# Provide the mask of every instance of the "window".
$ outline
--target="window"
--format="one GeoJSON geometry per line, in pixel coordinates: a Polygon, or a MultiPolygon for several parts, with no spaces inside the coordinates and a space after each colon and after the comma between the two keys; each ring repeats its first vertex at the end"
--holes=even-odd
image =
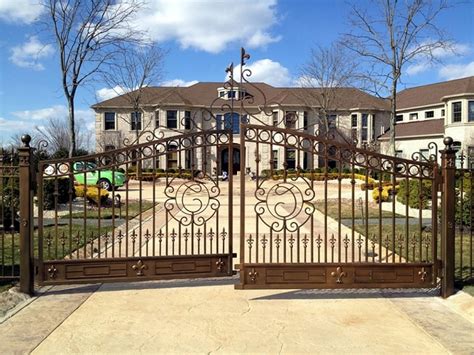
{"type": "Polygon", "coordinates": [[[412,113],[409,115],[409,119],[410,121],[414,120],[418,120],[418,113],[412,113]]]}
{"type": "Polygon", "coordinates": [[[351,126],[352,128],[356,128],[358,125],[357,114],[352,114],[351,117],[351,126]]]}
{"type": "Polygon", "coordinates": [[[434,111],[425,111],[425,118],[433,118],[434,116],[434,111]]]}
{"type": "Polygon", "coordinates": [[[364,143],[365,142],[368,140],[368,114],[362,114],[362,122],[361,139],[364,143]]]}
{"type": "Polygon", "coordinates": [[[303,120],[303,125],[305,129],[308,127],[308,112],[306,111],[304,111],[303,120]]]}
{"type": "Polygon", "coordinates": [[[236,98],[236,91],[234,90],[230,90],[229,92],[228,90],[227,97],[230,98],[236,98]]]}
{"type": "Polygon", "coordinates": [[[453,103],[452,104],[452,113],[453,117],[452,121],[455,122],[461,122],[462,114],[461,102],[455,102],[453,103]]]}
{"type": "Polygon", "coordinates": [[[232,129],[233,134],[239,134],[240,132],[240,118],[239,114],[234,112],[235,113],[226,113],[224,116],[224,128],[227,129],[232,129]]]}
{"type": "Polygon", "coordinates": [[[337,124],[337,115],[332,114],[334,115],[329,115],[328,118],[328,127],[331,128],[336,128],[337,124]]]}
{"type": "Polygon", "coordinates": [[[286,128],[296,128],[296,126],[297,116],[296,111],[286,111],[285,116],[285,122],[286,128]]]}
{"type": "Polygon", "coordinates": [[[371,133],[371,140],[374,140],[375,138],[375,124],[374,126],[375,118],[375,114],[373,114],[372,117],[371,133]]]}
{"type": "Polygon", "coordinates": [[[155,111],[155,128],[158,128],[160,126],[159,115],[159,111],[155,111]]]}
{"type": "Polygon", "coordinates": [[[272,120],[273,126],[278,126],[278,111],[273,111],[272,114],[272,120]]]}
{"type": "Polygon", "coordinates": [[[116,149],[117,148],[113,145],[106,145],[104,149],[104,151],[108,151],[116,149]]]}
{"type": "Polygon", "coordinates": [[[184,128],[187,130],[191,129],[191,111],[185,111],[184,122],[184,128]]]}
{"type": "Polygon", "coordinates": [[[221,98],[225,97],[225,93],[227,92],[224,91],[219,91],[219,97],[221,98]]]}
{"type": "Polygon", "coordinates": [[[133,131],[137,130],[141,130],[142,128],[141,112],[132,112],[131,115],[131,130],[133,131]]]}
{"type": "Polygon", "coordinates": [[[277,170],[278,168],[278,150],[273,150],[272,153],[272,163],[273,163],[272,165],[274,170],[277,170]]]}
{"type": "Polygon", "coordinates": [[[177,169],[178,167],[178,155],[177,146],[175,145],[170,145],[169,147],[168,145],[167,162],[167,169],[177,169]]]}
{"type": "Polygon", "coordinates": [[[380,136],[381,134],[382,136],[385,132],[385,126],[381,126],[380,136]]]}
{"type": "Polygon", "coordinates": [[[175,110],[167,110],[167,127],[170,128],[177,128],[177,111],[175,110]]]}
{"type": "Polygon", "coordinates": [[[287,148],[286,151],[286,157],[287,169],[293,169],[293,171],[296,167],[296,150],[287,148]]]}
{"type": "Polygon", "coordinates": [[[468,122],[474,122],[474,101],[469,101],[468,104],[468,122]]]}
{"type": "Polygon", "coordinates": [[[115,113],[113,112],[105,112],[104,115],[104,129],[107,130],[115,130],[115,113]]]}
{"type": "Polygon", "coordinates": [[[441,117],[445,117],[445,109],[442,109],[441,112],[441,117]]]}
{"type": "MultiPolygon", "coordinates": [[[[220,130],[225,129],[232,129],[233,134],[239,134],[240,132],[240,118],[239,114],[234,112],[235,113],[226,113],[224,116],[220,114],[216,115],[216,129],[220,130]]],[[[246,115],[241,118],[246,121],[246,115]]]]}
{"type": "Polygon", "coordinates": [[[396,115],[395,121],[398,122],[404,121],[403,120],[403,116],[401,113],[400,115],[396,115]]]}

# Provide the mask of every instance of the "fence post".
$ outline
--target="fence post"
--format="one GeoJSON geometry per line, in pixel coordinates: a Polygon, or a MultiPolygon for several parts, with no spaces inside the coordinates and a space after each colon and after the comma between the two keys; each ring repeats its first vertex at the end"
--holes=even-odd
{"type": "Polygon", "coordinates": [[[31,169],[33,149],[29,146],[31,138],[28,134],[21,137],[23,145],[18,149],[19,155],[19,174],[20,196],[20,291],[30,295],[34,294],[34,275],[33,252],[33,229],[34,225],[33,208],[33,189],[31,169]]]}
{"type": "Polygon", "coordinates": [[[445,145],[445,149],[441,151],[442,167],[442,189],[441,210],[442,214],[441,225],[441,245],[442,267],[442,277],[441,294],[444,299],[455,293],[454,292],[455,258],[455,211],[456,207],[455,200],[455,169],[456,171],[455,156],[456,150],[452,149],[453,139],[450,137],[445,137],[443,141],[445,145]]]}

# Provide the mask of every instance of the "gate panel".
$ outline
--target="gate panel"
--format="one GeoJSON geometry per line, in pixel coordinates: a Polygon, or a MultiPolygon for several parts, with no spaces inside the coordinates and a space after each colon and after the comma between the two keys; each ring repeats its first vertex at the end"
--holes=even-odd
{"type": "MultiPolygon", "coordinates": [[[[39,272],[42,284],[49,284],[201,277],[232,276],[232,218],[232,182],[221,181],[215,172],[219,170],[218,152],[224,147],[232,147],[232,134],[227,130],[213,130],[174,135],[156,140],[98,154],[70,159],[43,161],[39,163],[38,190],[38,240],[39,272]]],[[[233,162],[229,158],[229,172],[233,162]]]]}
{"type": "Polygon", "coordinates": [[[369,287],[428,287],[437,283],[437,214],[439,174],[436,162],[395,158],[338,142],[329,135],[311,135],[296,130],[259,125],[243,124],[241,130],[241,144],[256,150],[254,154],[242,155],[253,158],[245,164],[255,168],[255,178],[241,175],[241,190],[248,194],[241,194],[240,288],[338,288],[369,287]],[[274,157],[277,153],[282,158],[279,166],[274,157]],[[397,190],[400,198],[405,204],[396,201],[397,190]],[[383,199],[389,202],[378,203],[373,200],[383,199]]]}

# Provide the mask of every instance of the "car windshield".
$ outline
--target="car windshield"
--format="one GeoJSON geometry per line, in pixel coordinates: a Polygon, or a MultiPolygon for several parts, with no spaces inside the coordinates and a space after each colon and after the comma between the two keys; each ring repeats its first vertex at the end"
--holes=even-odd
{"type": "Polygon", "coordinates": [[[89,162],[80,162],[75,164],[75,170],[78,171],[86,170],[88,171],[95,170],[97,169],[97,165],[95,163],[89,162]]]}

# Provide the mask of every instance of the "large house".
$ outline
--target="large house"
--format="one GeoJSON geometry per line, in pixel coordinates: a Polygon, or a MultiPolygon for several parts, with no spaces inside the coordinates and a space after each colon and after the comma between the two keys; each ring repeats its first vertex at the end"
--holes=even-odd
{"type": "MultiPolygon", "coordinates": [[[[284,128],[296,128],[311,134],[323,129],[319,116],[322,103],[322,92],[318,89],[290,88],[274,87],[264,83],[253,83],[252,87],[245,85],[241,87],[236,83],[230,87],[221,83],[196,83],[189,87],[149,87],[144,89],[141,95],[139,112],[135,112],[129,96],[123,95],[107,100],[92,106],[96,113],[96,135],[98,151],[120,148],[124,139],[132,141],[140,134],[140,142],[145,142],[149,131],[158,130],[164,137],[192,131],[195,123],[200,130],[227,124],[231,125],[234,135],[234,172],[242,170],[255,171],[254,161],[255,147],[251,145],[246,147],[247,167],[240,167],[239,124],[242,115],[254,124],[266,124],[284,128]],[[245,112],[240,112],[239,100],[252,97],[245,102],[245,112]],[[232,102],[236,108],[232,114],[229,107],[232,102]]],[[[331,99],[324,102],[326,111],[324,129],[334,131],[337,138],[352,143],[356,138],[360,145],[373,141],[389,126],[389,107],[387,101],[373,96],[354,88],[336,88],[325,96],[332,95],[331,99]]],[[[274,169],[282,169],[285,160],[289,170],[299,165],[304,169],[319,167],[319,160],[308,159],[309,154],[288,148],[286,153],[282,147],[274,147],[270,152],[268,146],[264,146],[259,152],[261,160],[267,169],[272,164],[274,169]]],[[[190,168],[190,157],[183,152],[181,157],[176,153],[170,152],[167,157],[162,157],[158,167],[164,169],[176,169],[179,163],[183,168],[190,168]]],[[[219,151],[205,153],[222,163],[219,174],[225,169],[229,153],[227,147],[221,147],[219,151]]],[[[202,156],[198,155],[195,162],[198,166],[202,156]]]]}
{"type": "MultiPolygon", "coordinates": [[[[474,76],[406,89],[398,93],[396,122],[395,131],[397,156],[410,158],[414,152],[421,152],[426,158],[430,155],[429,142],[435,142],[441,150],[444,146],[442,142],[444,137],[449,136],[454,139],[454,147],[459,153],[463,152],[472,160],[474,156],[474,76]]],[[[390,132],[388,131],[378,138],[381,143],[381,152],[388,152],[390,132]]]]}
{"type": "MultiPolygon", "coordinates": [[[[220,83],[205,82],[186,87],[150,87],[143,89],[140,99],[140,110],[136,113],[129,96],[123,95],[104,101],[92,106],[96,113],[96,135],[97,151],[120,148],[125,138],[133,142],[139,134],[141,142],[145,142],[149,131],[158,131],[165,137],[195,130],[194,122],[200,130],[227,124],[232,127],[234,135],[234,172],[244,169],[255,171],[254,160],[249,158],[255,153],[255,146],[247,146],[247,167],[240,167],[239,123],[244,115],[252,123],[299,129],[311,134],[325,127],[337,133],[338,139],[346,140],[348,144],[356,141],[359,146],[379,140],[381,152],[389,154],[389,125],[390,109],[388,100],[381,99],[354,88],[337,88],[328,93],[319,89],[274,87],[265,83],[254,83],[252,87],[245,85],[241,87],[237,84],[224,86],[220,83]],[[252,100],[246,100],[244,112],[239,112],[239,100],[250,96],[252,100]],[[324,126],[319,118],[324,105],[326,120],[324,126]],[[235,112],[229,113],[230,101],[235,104],[235,112]],[[330,102],[321,100],[329,95],[333,96],[330,102]]],[[[407,89],[398,93],[396,125],[396,156],[411,158],[413,153],[418,152],[429,158],[431,142],[435,142],[441,150],[443,137],[450,136],[454,139],[454,147],[474,158],[474,77],[459,79],[407,89]]],[[[294,168],[298,165],[305,169],[319,167],[320,161],[311,161],[304,152],[297,153],[294,149],[272,148],[264,147],[259,152],[261,161],[268,165],[272,164],[274,169],[281,169],[285,159],[288,169],[294,168]]],[[[175,169],[179,165],[189,169],[190,163],[188,155],[171,152],[159,161],[159,169],[175,169]]],[[[221,162],[221,171],[225,168],[229,154],[227,146],[218,151],[205,153],[221,162]]],[[[202,157],[197,155],[197,165],[202,157]]]]}

